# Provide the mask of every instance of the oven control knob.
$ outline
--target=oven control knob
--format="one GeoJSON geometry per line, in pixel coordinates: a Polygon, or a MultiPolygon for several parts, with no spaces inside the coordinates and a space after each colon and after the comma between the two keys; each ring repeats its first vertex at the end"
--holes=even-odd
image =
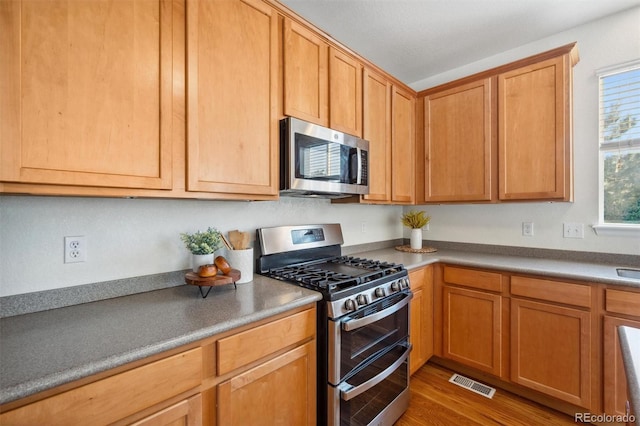
{"type": "Polygon", "coordinates": [[[344,306],[347,311],[351,311],[356,309],[356,304],[354,300],[352,299],[347,299],[345,302],[344,306]]]}
{"type": "Polygon", "coordinates": [[[403,279],[401,282],[401,287],[407,289],[405,288],[409,288],[409,281],[407,279],[403,279]]]}
{"type": "Polygon", "coordinates": [[[395,292],[400,291],[400,286],[398,282],[396,281],[391,283],[391,290],[395,292]]]}
{"type": "Polygon", "coordinates": [[[384,288],[380,287],[376,288],[374,293],[376,298],[377,297],[380,298],[385,296],[384,288]]]}
{"type": "Polygon", "coordinates": [[[366,305],[368,302],[366,295],[363,294],[359,294],[356,299],[358,304],[361,305],[366,305]]]}

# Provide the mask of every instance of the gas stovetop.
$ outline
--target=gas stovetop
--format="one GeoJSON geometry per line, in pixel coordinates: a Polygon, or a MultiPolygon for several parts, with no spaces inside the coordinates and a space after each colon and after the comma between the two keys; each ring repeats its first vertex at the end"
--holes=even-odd
{"type": "Polygon", "coordinates": [[[291,283],[320,292],[327,303],[327,311],[330,318],[335,318],[364,308],[379,302],[400,292],[409,292],[408,272],[403,265],[382,261],[342,255],[341,248],[343,241],[340,224],[319,225],[285,226],[270,228],[261,228],[257,230],[257,239],[260,245],[262,255],[257,259],[257,271],[262,275],[291,283]]]}
{"type": "Polygon", "coordinates": [[[400,273],[404,270],[404,266],[386,262],[348,256],[339,256],[333,258],[280,267],[269,270],[266,275],[270,277],[288,281],[294,281],[308,288],[327,293],[331,293],[357,286],[400,273]]]}

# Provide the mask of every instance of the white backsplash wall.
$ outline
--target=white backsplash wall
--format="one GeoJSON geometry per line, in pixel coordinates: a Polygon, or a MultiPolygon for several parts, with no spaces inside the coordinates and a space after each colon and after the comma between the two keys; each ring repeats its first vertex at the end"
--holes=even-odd
{"type": "MultiPolygon", "coordinates": [[[[573,29],[423,81],[411,85],[416,89],[420,90],[570,43],[577,40],[580,60],[574,68],[574,203],[546,203],[542,202],[508,203],[493,205],[429,205],[418,207],[433,216],[430,230],[423,233],[425,239],[569,250],[640,255],[640,238],[638,234],[619,237],[596,235],[590,226],[598,222],[598,83],[596,70],[640,58],[640,6],[632,9],[573,29]],[[563,226],[565,222],[584,224],[584,239],[563,238],[563,226]],[[522,222],[534,222],[534,237],[522,237],[522,222]]],[[[404,230],[404,235],[407,239],[410,231],[404,230]]]]}
{"type": "Polygon", "coordinates": [[[399,220],[402,210],[400,206],[376,206],[345,204],[331,204],[328,200],[300,199],[284,197],[276,202],[246,202],[224,201],[87,198],[60,197],[2,196],[0,200],[0,297],[178,270],[190,268],[190,256],[179,237],[181,232],[192,232],[212,226],[225,233],[235,229],[255,233],[255,228],[272,226],[323,223],[341,223],[346,246],[396,239],[402,237],[402,226],[399,220]],[[87,262],[64,264],[64,236],[87,236],[87,262]]]}

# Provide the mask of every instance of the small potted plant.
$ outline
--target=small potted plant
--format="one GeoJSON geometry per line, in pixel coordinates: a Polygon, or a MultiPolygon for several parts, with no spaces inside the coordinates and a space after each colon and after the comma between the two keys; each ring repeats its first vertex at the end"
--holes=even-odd
{"type": "Polygon", "coordinates": [[[217,249],[221,248],[222,244],[222,241],[220,233],[217,229],[210,227],[205,231],[198,231],[192,234],[186,233],[180,234],[181,239],[184,243],[186,247],[192,254],[192,268],[193,272],[198,272],[198,268],[202,265],[210,264],[214,264],[214,254],[217,249]]]}
{"type": "Polygon", "coordinates": [[[430,222],[431,217],[426,215],[425,211],[418,211],[412,210],[403,215],[401,219],[403,225],[411,229],[410,244],[411,249],[418,250],[422,248],[422,228],[430,222]]]}

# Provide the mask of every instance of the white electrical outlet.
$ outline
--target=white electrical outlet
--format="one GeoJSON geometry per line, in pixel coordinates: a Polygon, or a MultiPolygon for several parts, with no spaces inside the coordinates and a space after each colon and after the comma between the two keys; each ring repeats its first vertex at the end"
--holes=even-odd
{"type": "Polygon", "coordinates": [[[580,239],[584,238],[584,224],[580,223],[563,223],[563,234],[564,238],[576,238],[580,239]]]}
{"type": "Polygon", "coordinates": [[[363,221],[362,223],[361,221],[361,231],[362,233],[366,233],[367,228],[366,224],[367,223],[363,221]]]}
{"type": "Polygon", "coordinates": [[[533,222],[522,222],[522,235],[530,237],[534,235],[534,226],[533,222]]]}
{"type": "Polygon", "coordinates": [[[87,255],[87,245],[85,236],[69,236],[64,238],[64,263],[70,263],[85,262],[87,255]]]}

